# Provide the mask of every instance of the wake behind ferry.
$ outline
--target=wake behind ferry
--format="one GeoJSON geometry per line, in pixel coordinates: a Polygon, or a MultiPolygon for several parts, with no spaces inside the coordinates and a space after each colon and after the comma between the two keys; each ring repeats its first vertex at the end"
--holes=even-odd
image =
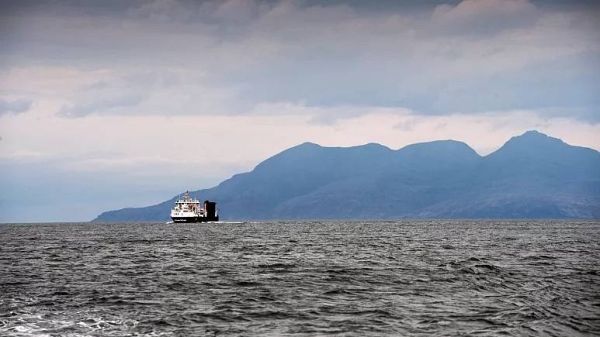
{"type": "Polygon", "coordinates": [[[218,211],[216,207],[216,202],[212,202],[208,200],[204,201],[202,206],[199,200],[191,198],[188,191],[186,191],[183,196],[176,201],[175,205],[171,211],[171,219],[175,222],[202,222],[217,221],[219,220],[218,211]]]}

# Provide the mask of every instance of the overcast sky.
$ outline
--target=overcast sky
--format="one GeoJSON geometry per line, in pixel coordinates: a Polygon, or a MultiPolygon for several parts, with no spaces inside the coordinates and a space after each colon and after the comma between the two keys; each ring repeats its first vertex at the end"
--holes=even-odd
{"type": "Polygon", "coordinates": [[[306,141],[328,146],[349,146],[375,142],[397,149],[411,143],[444,139],[463,140],[483,156],[497,149],[511,137],[534,128],[572,144],[600,149],[600,8],[595,1],[473,0],[455,1],[258,1],[246,0],[200,1],[168,0],[146,1],[1,1],[0,7],[0,222],[23,221],[88,221],[104,210],[157,203],[184,191],[211,187],[235,173],[251,170],[256,164],[282,150],[306,141]]]}

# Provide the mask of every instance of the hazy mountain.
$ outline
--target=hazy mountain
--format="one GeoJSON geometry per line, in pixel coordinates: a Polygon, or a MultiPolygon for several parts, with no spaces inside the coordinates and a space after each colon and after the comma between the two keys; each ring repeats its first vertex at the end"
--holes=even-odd
{"type": "Polygon", "coordinates": [[[600,218],[600,152],[591,149],[571,146],[560,140],[535,131],[530,131],[520,136],[512,138],[497,151],[485,157],[483,161],[471,170],[469,182],[461,194],[436,205],[431,205],[417,214],[426,217],[461,217],[528,218],[600,218]]]}
{"type": "MultiPolygon", "coordinates": [[[[286,150],[260,163],[253,171],[236,175],[213,188],[191,192],[195,198],[217,200],[222,219],[303,219],[362,218],[380,219],[393,218],[600,218],[600,152],[590,149],[568,145],[560,140],[535,131],[512,138],[497,151],[485,157],[480,156],[466,144],[451,140],[414,144],[395,151],[378,144],[341,148],[324,147],[311,143],[305,143],[286,150]]],[[[102,213],[95,221],[157,221],[168,220],[175,197],[161,204],[140,208],[130,208],[102,213]]]]}

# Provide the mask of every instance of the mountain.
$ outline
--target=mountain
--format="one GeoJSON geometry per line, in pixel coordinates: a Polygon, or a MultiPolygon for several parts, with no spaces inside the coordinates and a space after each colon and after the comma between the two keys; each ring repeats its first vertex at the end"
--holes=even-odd
{"type": "Polygon", "coordinates": [[[498,150],[484,158],[481,163],[469,170],[469,180],[462,190],[451,198],[430,206],[420,211],[416,216],[423,217],[477,218],[600,218],[600,153],[591,149],[571,146],[560,140],[535,131],[530,131],[520,136],[512,138],[498,150]]]}
{"type": "MultiPolygon", "coordinates": [[[[491,155],[481,157],[465,143],[449,140],[413,144],[395,151],[376,143],[344,148],[324,147],[311,143],[305,143],[286,150],[260,163],[250,172],[235,175],[213,188],[191,192],[192,196],[202,200],[209,199],[217,201],[222,219],[378,219],[401,218],[600,218],[600,153],[592,149],[568,145],[559,139],[534,131],[528,131],[522,135],[512,138],[491,155]]],[[[103,213],[93,221],[167,221],[175,197],[157,205],[140,208],[129,208],[103,213]]]]}

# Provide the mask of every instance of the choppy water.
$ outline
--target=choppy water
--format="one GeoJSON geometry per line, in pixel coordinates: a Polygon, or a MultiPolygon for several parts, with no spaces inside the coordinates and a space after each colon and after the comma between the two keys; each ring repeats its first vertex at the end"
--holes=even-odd
{"type": "Polygon", "coordinates": [[[224,224],[62,224],[0,225],[0,335],[10,336],[41,335],[57,336],[216,335],[485,335],[575,335],[600,334],[600,222],[584,222],[402,221],[395,222],[279,222],[224,224]]]}

